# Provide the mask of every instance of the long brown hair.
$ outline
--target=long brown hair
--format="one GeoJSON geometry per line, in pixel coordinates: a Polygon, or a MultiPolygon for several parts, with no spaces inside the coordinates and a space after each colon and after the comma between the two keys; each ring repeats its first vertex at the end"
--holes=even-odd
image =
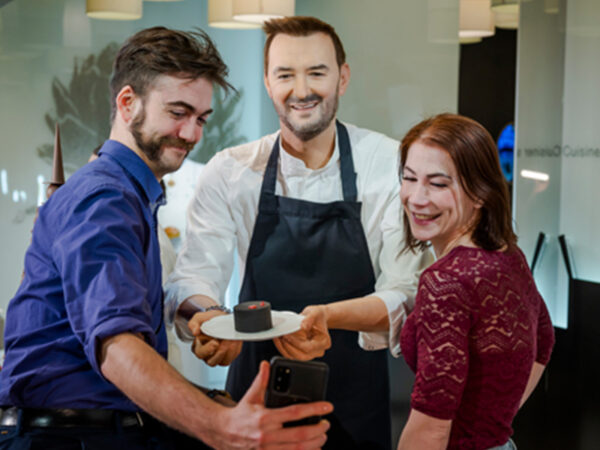
{"type": "MultiPolygon", "coordinates": [[[[467,195],[473,200],[481,203],[479,218],[473,225],[471,238],[476,245],[487,250],[497,250],[504,247],[511,250],[516,244],[517,238],[513,230],[508,187],[501,171],[496,145],[487,130],[477,122],[464,116],[452,114],[440,114],[420,122],[407,133],[400,144],[401,160],[401,171],[405,164],[410,147],[417,141],[442,149],[449,154],[457,170],[460,185],[467,195]]],[[[426,243],[416,239],[411,231],[406,213],[404,213],[405,236],[405,250],[425,249],[426,243]]]]}
{"type": "Polygon", "coordinates": [[[307,16],[291,16],[282,18],[274,19],[265,22],[262,28],[266,35],[266,39],[264,47],[264,73],[267,75],[269,58],[269,49],[274,37],[278,34],[284,34],[292,36],[308,36],[320,32],[326,34],[331,38],[335,50],[337,63],[340,68],[346,62],[346,55],[342,43],[334,28],[330,25],[316,18],[307,16]]]}

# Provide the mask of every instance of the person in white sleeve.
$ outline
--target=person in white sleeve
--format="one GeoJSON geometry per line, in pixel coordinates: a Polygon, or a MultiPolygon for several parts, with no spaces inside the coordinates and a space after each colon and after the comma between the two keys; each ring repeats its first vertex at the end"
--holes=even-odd
{"type": "MultiPolygon", "coordinates": [[[[222,312],[223,297],[230,278],[237,247],[243,278],[239,301],[268,300],[274,309],[301,312],[305,306],[358,298],[385,306],[386,315],[380,319],[396,331],[360,334],[345,330],[317,333],[308,339],[331,339],[331,347],[322,358],[331,368],[326,398],[335,405],[327,442],[328,448],[391,448],[390,403],[386,348],[399,352],[395,337],[412,305],[420,272],[432,260],[430,253],[398,253],[404,238],[399,197],[398,166],[398,142],[378,133],[336,121],[338,101],[348,87],[350,71],[341,42],[332,26],[312,17],[290,17],[267,22],[263,28],[266,33],[264,81],[280,120],[280,131],[250,143],[218,152],[202,171],[188,213],[186,239],[166,288],[168,309],[181,337],[194,338],[194,352],[211,365],[230,365],[227,387],[235,399],[241,398],[258,370],[260,362],[279,353],[273,342],[244,343],[211,339],[200,332],[201,323],[222,312]]],[[[291,356],[276,340],[285,357],[291,356]]]]}

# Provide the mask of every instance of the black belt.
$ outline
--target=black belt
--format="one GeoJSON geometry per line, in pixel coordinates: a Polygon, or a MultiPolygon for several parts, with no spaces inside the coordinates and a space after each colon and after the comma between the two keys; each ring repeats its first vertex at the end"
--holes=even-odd
{"type": "Polygon", "coordinates": [[[139,412],[130,412],[114,410],[90,409],[40,409],[9,407],[1,410],[0,426],[17,426],[19,419],[19,412],[21,412],[21,426],[27,428],[35,427],[42,428],[70,428],[74,427],[93,428],[114,428],[119,425],[122,427],[133,427],[131,426],[143,427],[153,420],[150,416],[145,413],[139,412]]]}

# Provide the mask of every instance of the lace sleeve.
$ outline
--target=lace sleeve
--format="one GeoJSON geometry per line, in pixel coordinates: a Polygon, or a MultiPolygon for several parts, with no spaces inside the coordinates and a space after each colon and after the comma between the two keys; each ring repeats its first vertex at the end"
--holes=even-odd
{"type": "Polygon", "coordinates": [[[411,400],[411,407],[423,413],[441,419],[453,419],[460,402],[467,378],[469,363],[469,332],[472,321],[472,312],[469,305],[470,293],[455,275],[436,270],[423,273],[417,296],[416,305],[417,372],[411,400]]]}

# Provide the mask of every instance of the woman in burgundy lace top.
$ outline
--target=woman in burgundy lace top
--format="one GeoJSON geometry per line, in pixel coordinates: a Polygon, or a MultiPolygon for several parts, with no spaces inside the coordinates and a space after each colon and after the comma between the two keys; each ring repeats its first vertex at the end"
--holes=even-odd
{"type": "Polygon", "coordinates": [[[407,363],[416,373],[411,402],[411,413],[400,440],[398,449],[469,449],[514,448],[509,439],[512,433],[511,423],[518,410],[536,385],[549,358],[554,341],[553,329],[544,303],[537,290],[524,256],[516,244],[516,237],[512,229],[508,190],[501,173],[494,141],[481,125],[467,118],[445,114],[424,121],[410,130],[401,143],[401,198],[409,228],[406,239],[407,249],[418,249],[430,241],[438,260],[421,274],[414,310],[408,317],[401,333],[401,347],[407,363]]]}
{"type": "MultiPolygon", "coordinates": [[[[478,123],[462,116],[443,114],[423,121],[411,129],[401,143],[401,196],[407,233],[405,251],[414,251],[431,246],[439,259],[421,274],[414,310],[409,314],[401,330],[400,343],[405,360],[416,374],[411,400],[411,411],[397,449],[421,450],[454,449],[468,450],[513,449],[511,424],[518,410],[536,386],[549,359],[554,340],[553,328],[545,305],[537,290],[523,253],[518,247],[512,227],[508,190],[500,169],[496,147],[489,133],[478,123]]],[[[382,302],[366,302],[361,299],[307,307],[303,324],[306,335],[298,334],[281,338],[276,344],[284,355],[309,360],[326,350],[327,328],[339,328],[360,331],[386,331],[394,318],[388,316],[382,302]]]]}

